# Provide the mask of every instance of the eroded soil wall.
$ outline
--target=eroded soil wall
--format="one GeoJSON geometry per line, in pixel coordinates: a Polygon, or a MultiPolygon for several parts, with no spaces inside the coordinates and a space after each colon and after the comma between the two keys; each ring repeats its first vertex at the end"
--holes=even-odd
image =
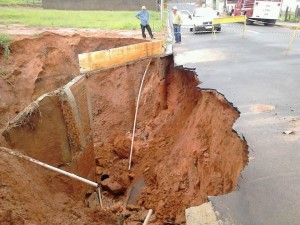
{"type": "Polygon", "coordinates": [[[74,187],[65,177],[60,177],[57,173],[46,170],[36,165],[0,151],[0,203],[0,225],[19,225],[36,224],[47,225],[51,224],[55,225],[59,224],[68,225],[80,225],[84,224],[99,225],[97,224],[110,225],[115,224],[118,220],[117,216],[108,211],[104,212],[98,209],[90,209],[84,206],[83,201],[74,200],[71,194],[74,187]],[[57,184],[60,179],[65,180],[65,183],[57,184]]]}
{"type": "Polygon", "coordinates": [[[142,95],[137,125],[137,134],[135,138],[132,171],[127,171],[130,146],[130,135],[133,123],[136,99],[140,82],[149,60],[145,60],[129,65],[94,75],[89,78],[89,83],[91,92],[94,121],[95,153],[97,160],[97,172],[100,176],[104,173],[109,175],[109,180],[114,187],[117,183],[124,188],[124,192],[136,182],[144,181],[145,186],[140,188],[141,194],[135,199],[136,203],[147,208],[153,208],[158,216],[165,219],[175,219],[176,215],[182,214],[185,208],[205,202],[208,195],[218,195],[228,193],[234,189],[241,171],[247,162],[247,145],[232,129],[232,125],[240,115],[225,98],[214,90],[201,90],[196,87],[199,83],[194,72],[174,67],[172,57],[166,57],[153,59],[147,73],[142,95]]]}
{"type": "MultiPolygon", "coordinates": [[[[68,138],[69,152],[72,157],[81,151],[72,147],[72,143],[81,144],[81,139],[75,135],[79,129],[87,138],[86,131],[92,127],[94,137],[89,139],[95,145],[87,148],[95,151],[86,155],[95,155],[96,171],[94,175],[103,188],[103,203],[109,210],[103,211],[98,207],[93,210],[87,209],[82,199],[78,200],[73,195],[77,185],[68,179],[2,153],[0,165],[0,218],[0,223],[79,224],[115,224],[124,220],[136,224],[143,220],[140,216],[141,208],[152,208],[156,217],[151,224],[161,224],[165,221],[181,221],[185,208],[207,202],[207,196],[225,194],[235,189],[238,178],[247,161],[248,148],[246,142],[240,139],[232,127],[239,114],[225,98],[214,90],[202,90],[198,88],[199,82],[195,72],[181,68],[174,68],[173,55],[165,57],[139,60],[130,64],[87,75],[85,80],[91,101],[91,105],[85,103],[82,89],[71,90],[78,96],[77,106],[82,112],[73,117],[71,103],[65,105],[57,91],[49,95],[49,100],[44,109],[58,110],[60,119],[50,120],[49,127],[65,127],[59,130],[64,134],[60,138],[68,138]],[[152,60],[147,72],[140,101],[133,155],[132,169],[128,172],[128,162],[132,129],[137,96],[141,79],[150,60],[152,60]],[[87,117],[80,114],[88,114],[89,106],[92,112],[92,126],[88,127],[87,117]],[[129,212],[125,209],[125,204],[136,205],[137,211],[129,212]],[[84,125],[73,127],[78,121],[84,125]]],[[[38,96],[67,82],[78,73],[79,68],[74,49],[81,49],[98,48],[94,39],[83,39],[77,35],[67,38],[62,37],[43,54],[44,42],[51,41],[52,34],[45,34],[40,44],[33,45],[35,38],[26,40],[22,44],[32,43],[33,63],[20,51],[16,55],[17,49],[26,47],[22,45],[12,47],[16,59],[8,59],[8,73],[1,77],[1,97],[5,96],[0,113],[9,118],[38,96]],[[68,51],[67,58],[57,60],[55,56],[62,56],[68,51]],[[61,42],[67,44],[69,50],[62,50],[61,42]],[[23,91],[21,81],[28,82],[23,91]],[[44,86],[39,84],[40,80],[50,84],[44,86]],[[45,63],[38,58],[47,59],[45,63]]],[[[41,127],[36,126],[47,113],[31,111],[32,121],[23,116],[28,127],[22,127],[23,131],[13,130],[17,135],[14,140],[8,137],[8,141],[21,148],[25,143],[42,145],[45,140],[36,138],[37,143],[31,143],[30,131],[38,132],[41,127]]],[[[91,167],[88,160],[81,158],[75,169],[80,173],[91,167]]],[[[65,159],[62,153],[49,158],[66,170],[65,159]]],[[[105,46],[116,44],[111,41],[105,46]]],[[[16,125],[24,125],[17,123],[10,123],[16,125]]]]}

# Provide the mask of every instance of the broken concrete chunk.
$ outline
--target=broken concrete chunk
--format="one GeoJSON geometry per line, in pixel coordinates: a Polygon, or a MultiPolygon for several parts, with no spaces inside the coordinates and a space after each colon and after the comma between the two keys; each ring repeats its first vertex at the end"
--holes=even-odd
{"type": "Polygon", "coordinates": [[[147,141],[149,136],[149,133],[144,130],[142,130],[139,137],[140,140],[147,141]]]}
{"type": "Polygon", "coordinates": [[[141,225],[141,223],[136,221],[126,221],[125,220],[124,225],[141,225]]]}
{"type": "Polygon", "coordinates": [[[121,204],[123,203],[119,201],[120,202],[117,202],[111,206],[109,208],[110,211],[114,213],[122,212],[124,208],[125,207],[121,204]]]}
{"type": "Polygon", "coordinates": [[[93,192],[85,201],[86,205],[90,208],[94,208],[98,205],[99,205],[98,197],[96,193],[97,192],[93,192]]]}
{"type": "Polygon", "coordinates": [[[249,156],[248,159],[250,161],[254,160],[256,158],[253,156],[249,156]]]}
{"type": "Polygon", "coordinates": [[[268,105],[259,104],[255,105],[251,105],[253,106],[251,107],[253,112],[259,112],[257,113],[264,112],[269,112],[274,110],[275,108],[276,107],[272,105],[268,105]]]}
{"type": "Polygon", "coordinates": [[[152,214],[150,217],[150,218],[148,222],[151,223],[156,222],[157,219],[155,214],[152,214]]]}
{"type": "Polygon", "coordinates": [[[283,134],[288,134],[286,135],[295,134],[295,131],[287,130],[288,131],[283,131],[283,134]]]}
{"type": "Polygon", "coordinates": [[[208,202],[196,207],[191,207],[185,210],[186,218],[186,224],[189,225],[205,225],[203,224],[212,225],[218,225],[217,219],[212,205],[211,202],[208,202]]]}
{"type": "Polygon", "coordinates": [[[139,219],[140,221],[144,221],[148,213],[148,210],[142,210],[139,214],[139,219]]]}
{"type": "Polygon", "coordinates": [[[127,218],[131,216],[132,215],[132,211],[126,209],[122,214],[125,218],[127,218]]]}
{"type": "Polygon", "coordinates": [[[126,188],[122,186],[119,182],[115,181],[114,181],[110,178],[108,178],[102,181],[101,182],[101,183],[103,190],[106,190],[110,192],[111,194],[116,195],[121,195],[125,193],[126,189],[126,188]]]}
{"type": "Polygon", "coordinates": [[[128,219],[131,221],[139,221],[140,223],[140,213],[139,212],[135,213],[131,214],[131,215],[128,219]]]}
{"type": "Polygon", "coordinates": [[[141,209],[140,206],[131,204],[129,204],[125,207],[129,210],[132,211],[139,211],[141,209]]]}

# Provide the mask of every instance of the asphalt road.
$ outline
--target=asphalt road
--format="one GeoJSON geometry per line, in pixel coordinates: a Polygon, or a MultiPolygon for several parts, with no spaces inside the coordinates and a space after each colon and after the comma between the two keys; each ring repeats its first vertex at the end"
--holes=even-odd
{"type": "Polygon", "coordinates": [[[248,141],[249,148],[249,163],[244,170],[239,180],[237,190],[227,195],[210,198],[219,218],[226,224],[257,225],[300,225],[300,90],[300,37],[296,38],[287,56],[285,52],[293,31],[285,28],[256,25],[247,27],[245,39],[243,38],[241,24],[229,24],[222,27],[222,32],[217,34],[216,40],[212,40],[211,34],[192,34],[188,32],[182,35],[182,44],[174,44],[173,49],[176,64],[186,67],[195,68],[200,80],[202,81],[201,88],[215,89],[224,95],[242,113],[233,128],[248,141]],[[293,135],[282,134],[284,131],[296,131],[293,135]]]}

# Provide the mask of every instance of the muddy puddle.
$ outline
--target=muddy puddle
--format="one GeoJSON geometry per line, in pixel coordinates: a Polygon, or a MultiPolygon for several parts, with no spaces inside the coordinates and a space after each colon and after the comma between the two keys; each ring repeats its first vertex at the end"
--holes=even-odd
{"type": "MultiPolygon", "coordinates": [[[[247,143],[240,139],[232,127],[240,113],[220,94],[214,90],[202,90],[197,87],[200,83],[197,76],[193,70],[174,67],[173,56],[152,58],[145,80],[141,97],[133,153],[131,170],[127,170],[136,100],[142,76],[150,60],[146,59],[116,68],[98,72],[87,76],[87,84],[91,98],[93,139],[95,160],[95,178],[102,185],[103,203],[105,209],[101,209],[92,190],[79,200],[73,197],[73,187],[66,180],[58,186],[55,180],[57,175],[42,170],[31,164],[1,153],[0,176],[0,223],[26,224],[30,223],[47,224],[140,224],[145,219],[147,210],[153,208],[154,212],[149,224],[184,224],[184,210],[189,207],[199,205],[207,201],[207,196],[225,194],[234,190],[241,172],[247,163],[248,157],[247,143]],[[27,176],[21,179],[24,172],[27,176]]],[[[11,43],[11,55],[7,60],[1,56],[0,67],[5,69],[6,73],[0,77],[0,86],[1,101],[0,110],[2,127],[40,95],[64,85],[80,73],[77,58],[78,53],[100,50],[142,42],[136,39],[113,39],[89,38],[78,35],[68,36],[45,34],[40,37],[33,37],[11,43]]],[[[11,145],[2,139],[1,146],[11,145]]],[[[25,139],[20,142],[31,142],[25,139]]]]}

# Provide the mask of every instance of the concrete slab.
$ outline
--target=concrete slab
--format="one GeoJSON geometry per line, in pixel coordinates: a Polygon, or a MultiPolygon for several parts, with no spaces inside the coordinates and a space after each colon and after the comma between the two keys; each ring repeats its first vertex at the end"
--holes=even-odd
{"type": "Polygon", "coordinates": [[[186,224],[189,225],[219,225],[217,218],[212,205],[210,201],[199,206],[193,207],[186,209],[186,224]]]}
{"type": "MultiPolygon", "coordinates": [[[[92,119],[90,100],[86,83],[85,76],[78,76],[62,88],[52,92],[43,95],[21,112],[8,124],[3,133],[4,136],[10,148],[17,150],[26,155],[48,164],[76,174],[87,179],[94,180],[95,176],[95,165],[94,148],[91,123],[92,119]]],[[[73,191],[80,196],[91,187],[58,175],[60,178],[56,182],[67,182],[73,185],[73,191]]]]}
{"type": "Polygon", "coordinates": [[[297,26],[299,30],[300,26],[300,23],[296,23],[284,22],[276,22],[276,23],[275,25],[280,27],[292,29],[297,29],[297,26]]]}
{"type": "Polygon", "coordinates": [[[31,104],[8,124],[3,133],[4,137],[11,148],[16,149],[29,156],[52,165],[57,166],[71,161],[71,150],[68,141],[68,133],[66,123],[63,116],[61,108],[61,102],[59,96],[59,92],[52,92],[54,93],[44,95],[39,99],[31,104]]]}

